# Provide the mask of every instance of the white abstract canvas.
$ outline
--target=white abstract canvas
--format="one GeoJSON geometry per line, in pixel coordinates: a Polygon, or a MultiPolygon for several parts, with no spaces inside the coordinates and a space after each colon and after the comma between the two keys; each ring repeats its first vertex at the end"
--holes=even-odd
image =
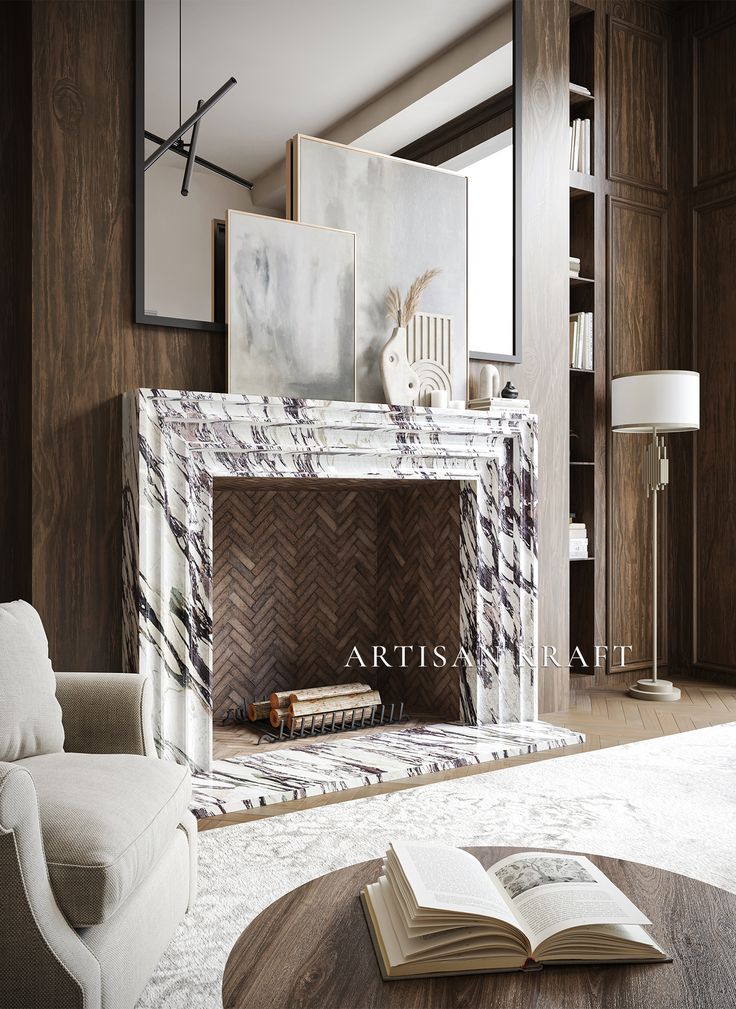
{"type": "Polygon", "coordinates": [[[236,211],[228,211],[227,260],[228,298],[228,388],[231,393],[352,401],[355,396],[355,233],[236,211]]]}
{"type": "Polygon", "coordinates": [[[290,213],[295,220],[354,231],[357,237],[356,391],[359,402],[384,402],[379,363],[380,352],[391,333],[391,321],[386,319],[385,296],[389,286],[398,286],[403,293],[422,272],[437,266],[441,271],[422,298],[421,311],[453,318],[451,357],[452,398],[465,399],[467,387],[466,319],[467,315],[467,179],[461,174],[300,135],[293,138],[287,164],[290,213]]]}

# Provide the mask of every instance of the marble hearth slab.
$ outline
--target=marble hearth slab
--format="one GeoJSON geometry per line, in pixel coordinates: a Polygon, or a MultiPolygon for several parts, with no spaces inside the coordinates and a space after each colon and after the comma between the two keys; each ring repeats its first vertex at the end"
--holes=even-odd
{"type": "Polygon", "coordinates": [[[441,723],[413,726],[400,730],[348,736],[322,743],[307,743],[269,751],[264,743],[264,752],[214,761],[210,772],[193,774],[192,810],[198,818],[213,816],[381,783],[463,767],[478,765],[530,753],[584,743],[584,735],[539,720],[481,726],[441,723]]]}

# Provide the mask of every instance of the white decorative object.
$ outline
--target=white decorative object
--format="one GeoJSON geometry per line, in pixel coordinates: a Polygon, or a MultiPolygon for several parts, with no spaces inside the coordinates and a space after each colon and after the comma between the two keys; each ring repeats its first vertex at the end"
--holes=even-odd
{"type": "Polygon", "coordinates": [[[450,401],[449,406],[451,409],[458,410],[465,410],[466,406],[465,400],[459,400],[455,399],[450,401]]]}
{"type": "Polygon", "coordinates": [[[452,397],[452,356],[453,322],[452,316],[417,312],[407,324],[407,353],[409,362],[420,377],[420,386],[417,404],[423,406],[429,405],[432,390],[445,389],[448,393],[448,399],[452,397]]]}
{"type": "Polygon", "coordinates": [[[430,394],[430,407],[443,409],[448,407],[448,394],[446,390],[442,389],[432,390],[430,394]]]}
{"type": "Polygon", "coordinates": [[[479,381],[477,399],[490,399],[499,396],[501,385],[501,379],[499,369],[491,364],[487,364],[481,367],[479,381]]]}
{"type": "Polygon", "coordinates": [[[432,391],[443,390],[449,397],[452,393],[452,385],[449,372],[437,361],[428,359],[413,362],[410,366],[416,374],[419,382],[416,403],[421,406],[426,406],[430,404],[432,391]]]}
{"type": "Polygon", "coordinates": [[[680,690],[669,681],[658,679],[658,595],[657,493],[669,483],[669,464],[663,433],[677,431],[694,431],[699,429],[700,411],[700,374],[692,371],[657,370],[619,376],[613,379],[611,390],[611,424],[614,431],[624,433],[649,433],[653,437],[647,449],[647,496],[651,497],[652,531],[652,677],[638,680],[629,690],[630,694],[639,699],[658,701],[676,701],[680,699],[680,690]]]}
{"type": "Polygon", "coordinates": [[[417,399],[420,381],[416,371],[408,363],[406,349],[406,327],[397,326],[382,350],[380,362],[381,375],[387,403],[399,405],[414,405],[417,399]]]}

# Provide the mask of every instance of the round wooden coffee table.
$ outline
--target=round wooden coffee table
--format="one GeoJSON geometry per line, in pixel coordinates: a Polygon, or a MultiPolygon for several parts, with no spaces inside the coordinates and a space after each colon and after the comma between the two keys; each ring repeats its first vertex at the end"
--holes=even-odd
{"type": "MultiPolygon", "coordinates": [[[[371,860],[324,875],[299,887],[272,903],[245,929],[231,951],[224,973],[223,1002],[225,1009],[481,1009],[486,1007],[555,1009],[732,1009],[736,1004],[736,895],[692,879],[638,863],[587,855],[653,921],[652,932],[674,959],[673,963],[656,965],[546,968],[540,972],[477,975],[426,980],[382,980],[359,898],[360,889],[380,876],[381,860],[371,860]]],[[[533,849],[486,847],[468,849],[487,867],[511,853],[533,849]]]]}

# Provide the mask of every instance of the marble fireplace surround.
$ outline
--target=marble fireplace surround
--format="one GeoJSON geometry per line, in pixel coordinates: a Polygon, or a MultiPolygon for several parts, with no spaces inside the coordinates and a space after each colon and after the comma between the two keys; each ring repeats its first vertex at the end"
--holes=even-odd
{"type": "Polygon", "coordinates": [[[206,773],[212,769],[212,673],[213,481],[218,478],[297,478],[383,480],[458,480],[460,488],[460,641],[476,664],[459,669],[460,722],[478,726],[534,720],[537,716],[536,672],[519,657],[536,653],[537,595],[536,491],[537,418],[516,404],[478,412],[145,389],[124,396],[124,668],[151,676],[154,689],[154,730],[160,754],[189,762],[194,770],[206,773]]]}

